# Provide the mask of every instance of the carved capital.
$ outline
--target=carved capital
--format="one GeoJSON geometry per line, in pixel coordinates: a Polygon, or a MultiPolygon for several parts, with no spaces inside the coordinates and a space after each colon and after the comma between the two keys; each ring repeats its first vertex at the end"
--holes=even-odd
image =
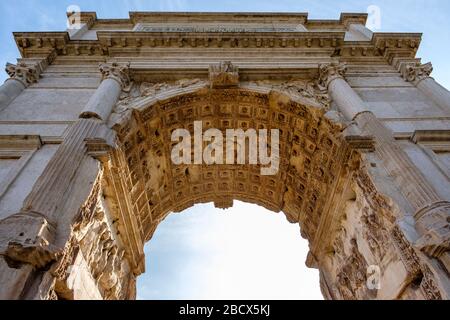
{"type": "Polygon", "coordinates": [[[319,67],[319,74],[318,85],[320,89],[325,90],[327,89],[330,83],[334,80],[339,78],[343,79],[347,70],[347,66],[345,64],[341,63],[332,63],[328,64],[321,64],[319,67]]]}
{"type": "Polygon", "coordinates": [[[209,69],[209,75],[211,86],[211,88],[225,88],[229,87],[238,86],[239,82],[239,67],[235,66],[229,61],[225,61],[217,65],[211,65],[209,69]]]}
{"type": "Polygon", "coordinates": [[[416,229],[422,237],[418,239],[415,245],[416,247],[429,256],[435,258],[439,258],[446,252],[450,250],[450,202],[437,202],[420,210],[415,214],[416,224],[416,229]]]}
{"type": "Polygon", "coordinates": [[[402,76],[406,81],[413,82],[418,82],[430,76],[433,70],[433,67],[431,63],[422,64],[418,63],[414,64],[408,63],[410,64],[404,64],[401,68],[401,72],[402,76]]]}
{"type": "Polygon", "coordinates": [[[130,67],[129,63],[124,64],[120,64],[116,62],[111,63],[103,63],[99,65],[99,69],[102,74],[102,80],[108,79],[112,79],[118,82],[123,89],[130,85],[130,73],[129,71],[130,67]]]}
{"type": "Polygon", "coordinates": [[[8,63],[6,65],[6,71],[10,78],[19,81],[26,87],[32,84],[37,82],[39,78],[39,74],[36,67],[32,66],[28,66],[26,63],[21,62],[16,65],[8,63]]]}

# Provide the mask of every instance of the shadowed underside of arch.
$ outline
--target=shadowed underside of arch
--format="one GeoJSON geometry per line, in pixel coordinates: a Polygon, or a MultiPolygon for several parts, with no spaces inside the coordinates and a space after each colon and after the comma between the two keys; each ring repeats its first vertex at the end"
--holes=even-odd
{"type": "Polygon", "coordinates": [[[345,177],[350,157],[355,155],[341,133],[343,126],[325,117],[326,109],[315,98],[301,90],[291,92],[256,84],[242,85],[236,88],[212,89],[199,80],[185,84],[181,82],[171,87],[156,87],[146,84],[140,85],[138,98],[129,98],[119,104],[111,125],[117,133],[120,146],[114,154],[113,160],[105,175],[107,180],[114,176],[114,172],[120,171],[121,188],[108,188],[117,205],[121,198],[129,198],[132,210],[136,216],[142,238],[148,241],[161,221],[171,212],[180,212],[198,203],[214,202],[217,208],[231,207],[234,199],[260,205],[274,212],[283,211],[291,223],[300,223],[303,237],[313,241],[323,213],[340,177],[345,177]],[[193,137],[194,121],[202,121],[203,129],[217,128],[225,134],[226,129],[280,129],[280,166],[277,175],[262,176],[260,165],[174,165],[171,160],[171,149],[175,143],[171,141],[172,131],[182,128],[190,131],[193,137]]]}

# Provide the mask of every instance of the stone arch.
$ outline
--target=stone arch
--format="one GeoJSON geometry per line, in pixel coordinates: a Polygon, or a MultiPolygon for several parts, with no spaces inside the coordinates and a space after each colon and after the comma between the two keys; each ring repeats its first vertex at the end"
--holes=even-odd
{"type": "Polygon", "coordinates": [[[125,184],[142,228],[142,237],[149,241],[157,224],[170,212],[180,212],[197,203],[214,202],[217,208],[231,207],[233,199],[260,205],[274,212],[283,211],[291,223],[301,223],[303,237],[313,239],[320,222],[321,211],[325,210],[326,200],[333,191],[333,185],[340,175],[348,175],[349,158],[355,158],[355,153],[342,135],[343,124],[337,123],[326,116],[327,109],[313,98],[296,97],[283,90],[249,84],[234,88],[220,89],[209,88],[205,83],[194,81],[193,85],[172,88],[158,89],[148,96],[120,102],[110,124],[117,133],[119,146],[113,157],[112,166],[124,166],[125,184]],[[204,130],[215,127],[224,132],[228,128],[244,129],[280,129],[280,168],[276,176],[261,176],[259,165],[173,165],[170,160],[171,131],[181,128],[187,129],[193,134],[193,121],[202,121],[204,130]]]}
{"type": "MultiPolygon", "coordinates": [[[[103,161],[101,180],[102,196],[123,243],[124,254],[131,263],[129,267],[136,276],[144,271],[142,245],[150,240],[159,223],[171,212],[180,212],[198,203],[214,202],[217,208],[228,208],[237,200],[260,205],[274,212],[283,212],[290,223],[299,223],[302,237],[309,241],[311,250],[306,263],[309,267],[320,268],[315,252],[334,251],[333,240],[340,230],[340,221],[329,221],[329,216],[340,209],[335,207],[339,203],[356,198],[352,182],[360,167],[361,153],[344,133],[346,125],[329,112],[327,106],[304,89],[308,86],[300,81],[295,84],[274,86],[261,83],[250,83],[231,88],[210,88],[207,82],[197,80],[182,81],[170,84],[158,85],[139,84],[133,86],[129,94],[121,98],[108,124],[117,134],[117,146],[110,150],[109,161],[103,161]],[[280,129],[280,167],[276,176],[261,176],[259,165],[175,165],[170,162],[171,130],[182,128],[192,131],[193,121],[204,121],[204,130],[214,126],[223,131],[228,128],[280,129]]],[[[329,293],[329,288],[322,283],[322,290],[327,298],[338,298],[339,294],[329,293]]]]}
{"type": "MultiPolygon", "coordinates": [[[[387,190],[377,182],[376,162],[373,162],[373,138],[365,136],[352,125],[341,120],[338,113],[329,111],[326,96],[313,90],[307,82],[299,81],[285,83],[267,82],[244,83],[232,87],[218,88],[203,80],[182,80],[174,83],[132,85],[121,98],[108,122],[109,129],[98,120],[82,119],[73,126],[73,142],[70,138],[63,146],[75,145],[93,171],[86,176],[79,170],[79,179],[90,178],[82,185],[91,187],[82,192],[86,200],[70,222],[64,216],[57,234],[59,247],[49,246],[42,239],[42,250],[29,255],[25,245],[11,243],[9,255],[20,261],[37,261],[45,270],[35,278],[40,287],[35,287],[22,298],[38,297],[47,299],[133,299],[136,295],[136,277],[145,272],[143,246],[151,238],[159,223],[171,212],[179,212],[197,203],[213,202],[220,208],[230,207],[234,199],[261,205],[272,211],[284,213],[290,223],[299,223],[302,236],[309,241],[310,250],[306,265],[320,270],[320,287],[326,299],[389,299],[405,297],[442,299],[440,279],[435,277],[432,268],[410,244],[397,220],[403,214],[393,199],[385,196],[387,190]],[[280,128],[280,168],[276,176],[262,176],[258,165],[175,165],[170,161],[171,131],[183,127],[192,131],[192,122],[202,120],[205,128],[216,127],[222,131],[228,128],[280,128]],[[389,287],[380,291],[368,286],[374,266],[379,269],[375,275],[389,287]],[[78,138],[78,134],[87,130],[95,133],[78,138]]],[[[33,217],[25,212],[6,221],[33,217]]]]}

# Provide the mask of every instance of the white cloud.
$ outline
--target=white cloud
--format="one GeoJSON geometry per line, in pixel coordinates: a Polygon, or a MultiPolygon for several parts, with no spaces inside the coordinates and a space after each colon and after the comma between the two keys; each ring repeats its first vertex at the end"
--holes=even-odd
{"type": "Polygon", "coordinates": [[[190,299],[322,299],[319,286],[319,278],[317,270],[307,269],[304,263],[308,250],[308,243],[301,238],[298,226],[289,224],[282,213],[276,214],[257,206],[236,202],[233,208],[225,211],[214,209],[212,205],[202,205],[194,207],[179,215],[172,215],[158,228],[154,239],[146,249],[148,274],[139,279],[139,296],[144,299],[153,298],[190,299]],[[159,295],[148,291],[159,290],[159,295]]]}

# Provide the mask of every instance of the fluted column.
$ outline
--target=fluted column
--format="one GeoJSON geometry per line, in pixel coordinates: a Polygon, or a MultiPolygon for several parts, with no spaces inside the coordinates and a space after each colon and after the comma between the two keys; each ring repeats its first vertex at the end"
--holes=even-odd
{"type": "Polygon", "coordinates": [[[418,63],[416,64],[408,63],[404,63],[400,69],[403,77],[407,81],[413,83],[416,87],[432,100],[447,113],[450,113],[450,92],[438,83],[430,76],[433,70],[432,63],[422,64],[418,63]]]}
{"type": "Polygon", "coordinates": [[[129,64],[107,63],[100,65],[100,71],[102,74],[102,81],[95,93],[90,99],[80,115],[80,118],[96,118],[105,121],[108,119],[119,97],[122,90],[130,84],[129,71],[129,64]]]}
{"type": "Polygon", "coordinates": [[[365,103],[344,79],[346,68],[343,64],[327,64],[320,67],[319,85],[328,89],[330,96],[347,119],[356,123],[363,133],[373,136],[376,141],[376,153],[380,158],[389,175],[393,178],[399,190],[415,211],[416,229],[422,237],[418,242],[424,252],[433,257],[441,257],[449,248],[450,230],[448,226],[448,218],[450,214],[449,202],[441,198],[433,187],[396,141],[390,129],[385,126],[368,108],[365,103]]]}
{"type": "Polygon", "coordinates": [[[331,97],[338,106],[340,111],[348,120],[352,120],[357,114],[368,110],[364,102],[354,90],[350,86],[344,78],[347,67],[343,64],[338,64],[334,63],[332,64],[324,64],[319,67],[319,85],[321,89],[328,90],[331,97]]]}
{"type": "Polygon", "coordinates": [[[36,67],[30,66],[22,62],[15,65],[8,63],[6,66],[6,71],[10,78],[6,80],[4,84],[0,88],[0,111],[4,109],[27,87],[31,84],[37,82],[39,75],[36,67]]]}
{"type": "Polygon", "coordinates": [[[88,155],[87,139],[101,140],[110,145],[114,144],[114,134],[104,123],[108,118],[114,106],[117,102],[122,87],[128,83],[128,67],[115,64],[101,65],[100,70],[103,74],[104,80],[86,106],[80,119],[71,126],[65,138],[37,181],[25,201],[21,212],[0,221],[0,254],[8,257],[13,260],[39,267],[43,267],[55,259],[56,255],[64,246],[70,233],[70,227],[84,202],[88,197],[100,171],[100,166],[98,162],[88,155]],[[68,207],[72,208],[70,212],[63,210],[68,207]],[[74,190],[76,183],[78,191],[74,190]]]}

